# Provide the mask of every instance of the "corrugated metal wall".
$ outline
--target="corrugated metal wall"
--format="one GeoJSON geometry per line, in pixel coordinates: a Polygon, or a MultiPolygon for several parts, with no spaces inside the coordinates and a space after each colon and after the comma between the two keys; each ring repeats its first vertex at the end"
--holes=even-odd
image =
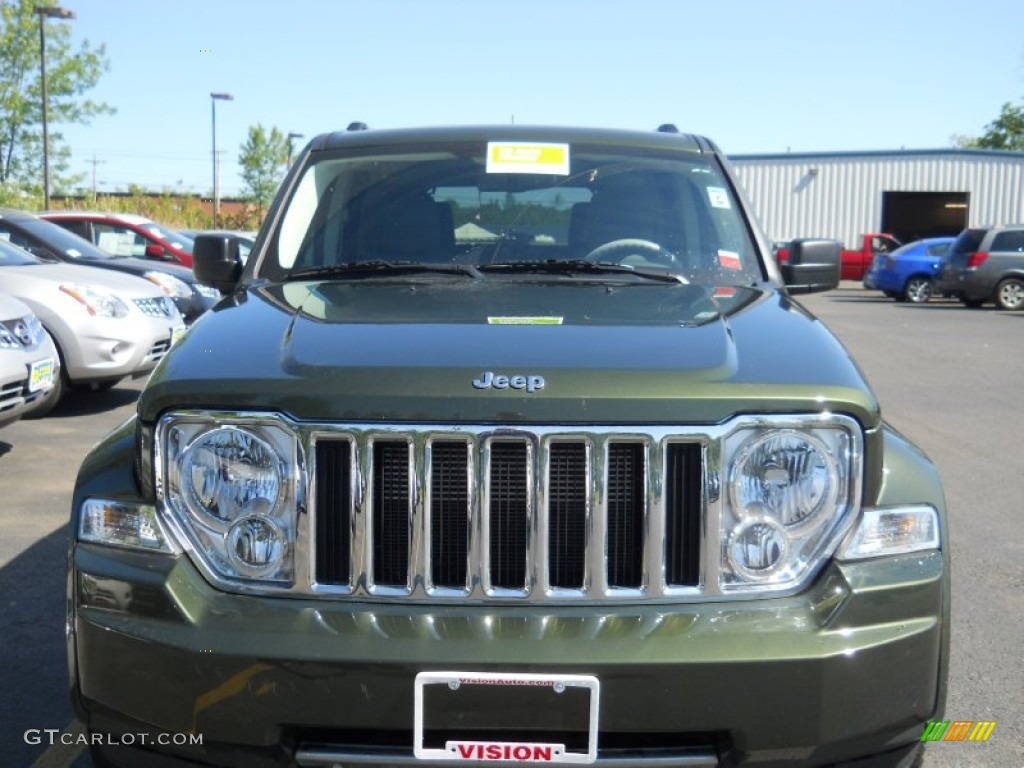
{"type": "Polygon", "coordinates": [[[861,233],[877,231],[881,228],[883,192],[938,192],[967,193],[969,197],[968,225],[1024,222],[1024,153],[959,150],[934,151],[758,156],[733,156],[729,158],[770,240],[783,241],[798,237],[825,237],[839,239],[851,247],[855,246],[861,233]]]}

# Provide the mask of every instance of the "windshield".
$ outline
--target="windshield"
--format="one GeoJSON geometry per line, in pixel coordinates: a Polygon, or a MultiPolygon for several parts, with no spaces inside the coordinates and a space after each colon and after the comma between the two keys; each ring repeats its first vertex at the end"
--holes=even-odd
{"type": "Polygon", "coordinates": [[[52,250],[58,251],[73,259],[98,260],[113,260],[119,258],[97,247],[90,242],[54,223],[41,219],[26,219],[19,222],[22,229],[52,250]]]}
{"type": "Polygon", "coordinates": [[[173,247],[186,253],[191,254],[194,246],[194,241],[180,232],[179,231],[150,222],[141,225],[144,229],[156,238],[169,244],[173,247]]]}
{"type": "Polygon", "coordinates": [[[4,239],[0,238],[0,267],[7,266],[17,266],[42,264],[42,262],[30,253],[12,244],[4,239]]]}
{"type": "Polygon", "coordinates": [[[307,167],[290,197],[268,264],[268,275],[282,279],[350,264],[454,264],[476,267],[487,275],[536,279],[538,274],[619,275],[630,270],[573,269],[586,263],[632,267],[637,273],[659,271],[680,275],[687,282],[711,284],[750,284],[762,279],[759,263],[732,188],[719,167],[698,153],[658,152],[631,148],[512,142],[434,144],[393,153],[342,154],[326,157],[307,167]],[[500,265],[516,265],[516,269],[495,269],[500,265]]]}

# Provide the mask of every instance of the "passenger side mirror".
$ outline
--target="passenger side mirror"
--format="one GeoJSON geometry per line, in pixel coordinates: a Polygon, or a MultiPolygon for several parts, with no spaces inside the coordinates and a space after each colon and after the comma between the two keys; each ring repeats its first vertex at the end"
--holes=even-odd
{"type": "Polygon", "coordinates": [[[144,253],[146,258],[164,260],[168,259],[169,256],[166,252],[165,248],[157,244],[146,244],[144,253]]]}
{"type": "Polygon", "coordinates": [[[837,241],[825,239],[804,238],[791,241],[789,245],[789,256],[787,261],[779,265],[783,280],[790,293],[795,294],[818,292],[835,289],[839,286],[842,244],[837,241]]]}

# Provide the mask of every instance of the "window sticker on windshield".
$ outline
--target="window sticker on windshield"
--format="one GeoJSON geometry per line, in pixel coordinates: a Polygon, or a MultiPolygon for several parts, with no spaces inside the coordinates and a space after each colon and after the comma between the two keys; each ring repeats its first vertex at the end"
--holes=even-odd
{"type": "Polygon", "coordinates": [[[721,267],[732,270],[742,270],[742,263],[739,254],[735,252],[719,249],[718,252],[718,260],[721,267]]]}
{"type": "Polygon", "coordinates": [[[514,316],[488,316],[488,323],[494,325],[561,325],[563,321],[563,317],[527,316],[518,317],[514,316]]]}
{"type": "Polygon", "coordinates": [[[488,142],[486,173],[531,173],[565,175],[569,175],[569,144],[523,142],[488,142]]]}
{"type": "Polygon", "coordinates": [[[78,258],[82,256],[82,254],[78,249],[70,248],[65,250],[66,254],[74,258],[78,258]]]}
{"type": "Polygon", "coordinates": [[[707,192],[711,206],[715,208],[726,209],[732,208],[726,190],[720,187],[707,187],[707,192]]]}

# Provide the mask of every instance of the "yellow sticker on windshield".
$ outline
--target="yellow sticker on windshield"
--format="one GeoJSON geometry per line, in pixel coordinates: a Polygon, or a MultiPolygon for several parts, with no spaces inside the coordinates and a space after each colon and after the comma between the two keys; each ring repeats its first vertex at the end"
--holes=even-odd
{"type": "Polygon", "coordinates": [[[563,318],[559,317],[535,316],[488,316],[488,323],[494,325],[561,325],[563,318]]]}
{"type": "Polygon", "coordinates": [[[486,173],[531,173],[565,175],[569,175],[569,144],[523,142],[488,142],[486,173]]]}

